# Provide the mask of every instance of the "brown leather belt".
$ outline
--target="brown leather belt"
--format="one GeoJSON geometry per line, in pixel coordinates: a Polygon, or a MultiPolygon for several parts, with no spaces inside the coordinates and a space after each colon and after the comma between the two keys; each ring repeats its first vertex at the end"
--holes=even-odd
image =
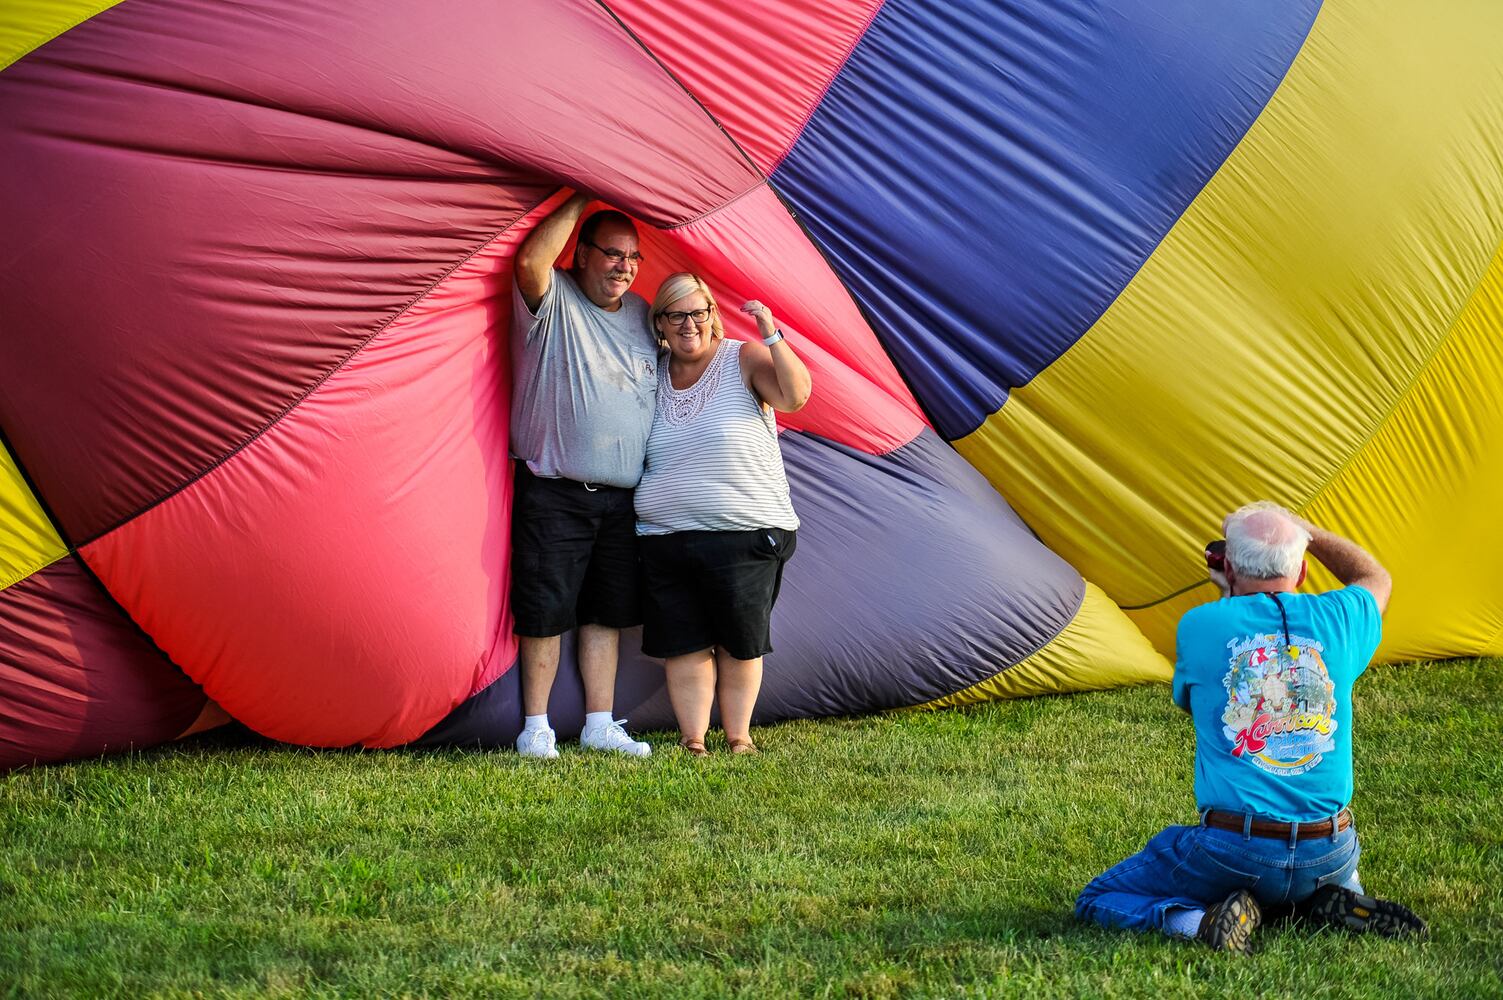
{"type": "MultiPolygon", "coordinates": [[[[1295,824],[1257,818],[1252,819],[1249,832],[1252,836],[1289,839],[1296,826],[1295,840],[1316,839],[1330,837],[1333,833],[1345,830],[1352,825],[1352,817],[1349,809],[1343,809],[1336,817],[1336,829],[1332,831],[1332,820],[1328,819],[1295,824]]],[[[1213,828],[1242,833],[1246,825],[1246,817],[1240,814],[1209,809],[1204,818],[1205,825],[1213,828]]]]}

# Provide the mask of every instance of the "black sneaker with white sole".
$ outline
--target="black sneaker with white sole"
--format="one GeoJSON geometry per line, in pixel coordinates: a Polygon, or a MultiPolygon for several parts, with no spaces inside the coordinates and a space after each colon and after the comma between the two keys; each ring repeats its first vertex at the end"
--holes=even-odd
{"type": "Polygon", "coordinates": [[[1396,902],[1362,894],[1340,886],[1328,885],[1320,889],[1296,907],[1294,917],[1319,927],[1331,927],[1354,933],[1368,933],[1388,938],[1421,937],[1428,935],[1425,922],[1405,906],[1396,902]]]}
{"type": "Polygon", "coordinates": [[[1262,911],[1257,901],[1247,890],[1240,890],[1206,910],[1196,936],[1214,950],[1246,954],[1252,954],[1252,935],[1262,922],[1262,911]]]}

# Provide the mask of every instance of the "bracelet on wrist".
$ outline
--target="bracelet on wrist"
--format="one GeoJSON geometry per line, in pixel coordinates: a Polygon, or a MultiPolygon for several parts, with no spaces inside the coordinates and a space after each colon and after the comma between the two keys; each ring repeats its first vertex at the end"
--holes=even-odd
{"type": "Polygon", "coordinates": [[[763,338],[762,342],[765,346],[770,347],[785,339],[783,332],[779,329],[775,329],[773,333],[763,338]]]}

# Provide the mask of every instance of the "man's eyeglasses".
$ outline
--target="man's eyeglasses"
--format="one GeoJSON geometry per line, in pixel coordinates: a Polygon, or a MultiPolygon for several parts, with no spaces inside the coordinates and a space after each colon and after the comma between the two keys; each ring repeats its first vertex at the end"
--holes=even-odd
{"type": "Polygon", "coordinates": [[[642,253],[633,251],[629,253],[618,248],[603,248],[591,241],[586,241],[586,245],[595,249],[601,253],[612,263],[628,262],[634,264],[640,264],[644,259],[642,253]]]}
{"type": "Polygon", "coordinates": [[[667,311],[660,314],[661,318],[665,319],[670,325],[681,326],[690,321],[697,325],[708,321],[711,315],[713,307],[688,311],[667,311]]]}

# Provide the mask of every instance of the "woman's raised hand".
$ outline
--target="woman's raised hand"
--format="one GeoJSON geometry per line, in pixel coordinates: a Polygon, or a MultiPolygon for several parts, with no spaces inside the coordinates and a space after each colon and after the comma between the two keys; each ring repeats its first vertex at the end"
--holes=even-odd
{"type": "Polygon", "coordinates": [[[740,311],[754,317],[764,337],[772,334],[776,327],[771,310],[758,300],[749,300],[740,307],[740,311]]]}

